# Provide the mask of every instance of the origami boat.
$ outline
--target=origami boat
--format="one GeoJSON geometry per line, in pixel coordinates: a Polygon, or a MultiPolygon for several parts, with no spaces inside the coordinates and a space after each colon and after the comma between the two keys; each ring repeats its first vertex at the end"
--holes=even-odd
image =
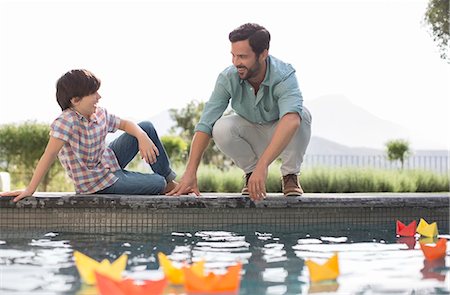
{"type": "Polygon", "coordinates": [[[185,281],[185,288],[188,293],[222,293],[233,294],[239,292],[240,282],[240,275],[242,267],[241,263],[236,264],[238,265],[231,266],[227,268],[227,272],[224,274],[219,274],[209,273],[206,275],[202,272],[203,273],[196,272],[191,269],[187,268],[184,269],[185,281]]]}
{"type": "Polygon", "coordinates": [[[339,270],[338,255],[336,252],[331,258],[322,265],[319,264],[311,260],[306,260],[305,263],[308,268],[310,276],[310,282],[317,282],[325,280],[336,280],[339,275],[339,270]]]}
{"type": "Polygon", "coordinates": [[[122,273],[125,269],[127,262],[128,258],[126,254],[122,254],[118,259],[111,263],[106,259],[104,259],[100,262],[97,261],[82,253],[78,251],[74,252],[75,263],[79,273],[84,283],[91,285],[95,284],[96,282],[95,272],[97,272],[112,279],[119,280],[122,278],[122,273]]]}
{"type": "Polygon", "coordinates": [[[160,251],[158,254],[158,259],[161,266],[166,277],[170,283],[175,284],[183,284],[185,281],[185,275],[183,269],[188,268],[197,273],[202,274],[204,270],[204,261],[197,262],[192,264],[191,266],[187,266],[180,268],[175,267],[167,256],[160,251]]]}
{"type": "Polygon", "coordinates": [[[431,223],[433,224],[428,224],[425,220],[421,218],[418,226],[417,227],[417,233],[418,233],[423,236],[428,237],[434,237],[438,235],[438,230],[436,222],[431,223]]]}
{"type": "Polygon", "coordinates": [[[423,252],[426,259],[429,260],[433,260],[440,259],[444,257],[445,258],[447,246],[446,248],[447,240],[445,239],[439,239],[435,245],[434,246],[430,246],[426,244],[420,242],[420,246],[423,252]]]}
{"type": "Polygon", "coordinates": [[[416,228],[417,224],[415,220],[410,223],[411,224],[406,225],[401,222],[402,221],[397,220],[396,223],[396,234],[403,237],[410,237],[414,236],[416,232],[416,228]]]}
{"type": "Polygon", "coordinates": [[[103,275],[96,272],[95,274],[97,282],[97,288],[100,295],[157,295],[162,294],[167,284],[167,279],[165,278],[156,281],[150,280],[136,281],[131,279],[127,279],[118,281],[103,275]]]}

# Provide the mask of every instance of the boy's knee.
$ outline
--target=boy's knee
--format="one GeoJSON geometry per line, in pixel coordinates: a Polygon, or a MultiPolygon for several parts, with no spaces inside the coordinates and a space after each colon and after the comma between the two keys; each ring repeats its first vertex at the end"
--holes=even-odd
{"type": "Polygon", "coordinates": [[[155,132],[155,129],[153,124],[149,121],[143,121],[138,124],[147,134],[151,134],[155,132]]]}

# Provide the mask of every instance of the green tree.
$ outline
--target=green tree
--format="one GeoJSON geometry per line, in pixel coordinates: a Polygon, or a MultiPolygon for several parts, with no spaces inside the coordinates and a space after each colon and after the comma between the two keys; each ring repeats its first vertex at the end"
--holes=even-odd
{"type": "MultiPolygon", "coordinates": [[[[169,113],[171,117],[177,124],[171,128],[171,132],[177,133],[184,140],[189,143],[189,150],[190,148],[190,143],[194,134],[194,129],[196,125],[199,121],[203,110],[205,105],[205,102],[200,102],[193,100],[187,104],[185,108],[179,109],[170,109],[169,113]]],[[[225,156],[217,147],[213,141],[211,141],[208,147],[205,151],[202,160],[203,164],[212,164],[220,168],[225,168],[231,164],[229,163],[225,164],[225,156]]]]}
{"type": "MultiPolygon", "coordinates": [[[[4,169],[12,175],[13,183],[28,183],[31,179],[34,170],[46,147],[49,137],[50,127],[46,124],[42,124],[30,121],[19,124],[6,124],[0,126],[0,161],[3,162],[4,169]]],[[[59,162],[55,162],[41,181],[40,190],[46,191],[51,181],[57,174],[62,173],[63,169],[59,162]]]]}
{"type": "Polygon", "coordinates": [[[161,141],[169,157],[172,162],[181,162],[186,160],[188,148],[188,143],[179,136],[170,135],[166,135],[161,137],[161,141]]]}
{"type": "Polygon", "coordinates": [[[449,33],[449,0],[430,0],[428,4],[427,9],[425,13],[424,20],[434,40],[437,44],[440,50],[441,58],[450,62],[449,49],[448,43],[450,34],[449,33]]]}
{"type": "Polygon", "coordinates": [[[391,140],[386,143],[387,151],[387,156],[390,161],[395,161],[399,160],[401,164],[401,169],[403,169],[405,159],[409,156],[410,152],[409,144],[407,141],[400,139],[396,139],[398,140],[391,140]]]}

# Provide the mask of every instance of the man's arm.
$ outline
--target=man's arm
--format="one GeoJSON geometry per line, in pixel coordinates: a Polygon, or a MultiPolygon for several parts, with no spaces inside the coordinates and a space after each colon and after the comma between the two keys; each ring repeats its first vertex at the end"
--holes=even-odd
{"type": "Polygon", "coordinates": [[[192,140],[190,152],[188,161],[185,172],[177,186],[171,191],[166,194],[169,195],[174,195],[178,196],[183,194],[187,194],[191,192],[195,193],[198,197],[200,194],[197,183],[197,179],[196,175],[202,156],[208,145],[211,137],[206,133],[200,131],[196,131],[194,135],[192,140]]]}
{"type": "Polygon", "coordinates": [[[59,151],[60,151],[64,144],[64,141],[50,136],[50,138],[46,148],[38,163],[34,172],[31,180],[29,184],[25,190],[20,190],[2,193],[1,192],[0,196],[14,196],[13,202],[16,202],[28,196],[32,196],[36,190],[40,182],[47,172],[55,160],[59,151]]]}
{"type": "Polygon", "coordinates": [[[147,163],[152,164],[156,163],[156,158],[159,154],[159,150],[153,142],[148,136],[146,132],[135,123],[131,121],[127,120],[121,119],[118,129],[122,130],[136,138],[138,142],[139,150],[142,159],[144,159],[147,163]]]}
{"type": "Polygon", "coordinates": [[[254,200],[261,200],[266,194],[266,189],[265,184],[267,179],[268,169],[269,165],[279,156],[289,143],[300,125],[301,119],[298,113],[287,113],[280,119],[269,144],[261,156],[248,182],[248,187],[250,198],[254,200]]]}

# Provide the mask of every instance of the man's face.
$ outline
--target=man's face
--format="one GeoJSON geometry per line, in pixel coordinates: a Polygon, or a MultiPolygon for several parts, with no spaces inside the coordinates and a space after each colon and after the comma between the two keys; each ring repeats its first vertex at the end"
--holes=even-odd
{"type": "Polygon", "coordinates": [[[257,58],[250,45],[248,39],[247,40],[239,41],[231,43],[231,47],[232,61],[233,65],[237,68],[239,76],[242,80],[247,80],[257,76],[260,72],[262,68],[262,63],[265,60],[262,58],[262,54],[257,58]]]}

